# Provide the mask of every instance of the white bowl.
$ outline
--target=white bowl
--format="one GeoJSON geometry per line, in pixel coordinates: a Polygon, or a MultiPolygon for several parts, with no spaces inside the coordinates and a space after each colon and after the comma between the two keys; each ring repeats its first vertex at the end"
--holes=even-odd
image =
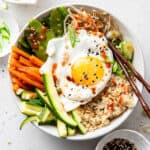
{"type": "MultiPolygon", "coordinates": [[[[92,132],[88,132],[88,133],[84,135],[80,135],[80,134],[70,137],[67,137],[67,139],[72,140],[84,140],[91,139],[95,138],[100,137],[110,132],[119,126],[129,117],[133,110],[134,109],[129,109],[125,112],[119,117],[115,119],[107,126],[96,130],[92,132]]],[[[143,77],[144,75],[144,67],[143,56],[138,42],[136,42],[135,37],[135,35],[125,26],[117,19],[114,17],[118,23],[122,32],[123,32],[123,35],[129,39],[130,39],[133,44],[135,48],[135,53],[133,63],[135,67],[143,77]]],[[[52,126],[40,126],[36,125],[37,127],[47,133],[56,137],[59,137],[57,131],[56,127],[52,126]]],[[[40,13],[37,16],[33,17],[39,19],[41,18],[49,14],[49,13],[52,8],[48,8],[50,9],[44,11],[40,13]]],[[[90,7],[90,9],[101,10],[99,9],[91,6],[83,5],[76,5],[74,6],[81,7],[85,7],[89,9],[90,7]]],[[[14,44],[17,44],[18,39],[23,35],[24,29],[29,25],[27,24],[26,24],[23,29],[22,29],[18,38],[14,44]]],[[[140,91],[142,91],[142,86],[138,81],[136,84],[140,91]]],[[[136,105],[138,100],[137,100],[136,96],[134,96],[134,101],[136,107],[136,105]]],[[[19,104],[20,100],[21,99],[15,98],[17,99],[17,103],[19,104]]]]}
{"type": "Polygon", "coordinates": [[[9,14],[6,10],[0,10],[0,20],[4,21],[7,25],[10,31],[10,44],[8,44],[8,46],[3,50],[4,51],[0,53],[0,57],[2,57],[6,56],[10,51],[11,53],[11,47],[12,43],[13,43],[15,42],[17,37],[18,37],[19,32],[19,28],[17,23],[13,16],[9,14]]]}
{"type": "Polygon", "coordinates": [[[105,145],[106,144],[116,138],[121,138],[129,140],[132,143],[134,143],[137,149],[138,150],[149,150],[150,148],[150,143],[143,135],[138,132],[131,130],[125,129],[121,129],[123,130],[118,130],[111,133],[106,136],[99,141],[97,145],[95,150],[103,150],[103,148],[105,145]]]}

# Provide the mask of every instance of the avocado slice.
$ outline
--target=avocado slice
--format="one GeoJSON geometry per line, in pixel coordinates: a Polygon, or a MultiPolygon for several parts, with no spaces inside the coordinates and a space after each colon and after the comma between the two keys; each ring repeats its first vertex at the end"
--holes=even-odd
{"type": "Polygon", "coordinates": [[[61,138],[66,138],[67,136],[67,127],[65,123],[59,120],[57,120],[57,127],[58,133],[61,138]]]}
{"type": "Polygon", "coordinates": [[[49,73],[44,73],[43,76],[44,83],[46,92],[48,96],[48,98],[53,109],[53,110],[59,119],[61,120],[69,126],[70,126],[74,127],[78,125],[77,124],[72,118],[71,119],[65,110],[60,100],[57,92],[55,86],[51,70],[49,73]]]}
{"type": "Polygon", "coordinates": [[[79,129],[82,134],[86,134],[87,131],[85,127],[81,124],[81,120],[76,109],[72,111],[72,115],[73,119],[77,122],[78,126],[79,129]]]}

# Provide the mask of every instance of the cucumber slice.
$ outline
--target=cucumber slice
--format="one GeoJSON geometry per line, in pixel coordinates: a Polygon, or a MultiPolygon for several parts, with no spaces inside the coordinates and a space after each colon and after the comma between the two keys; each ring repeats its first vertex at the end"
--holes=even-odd
{"type": "Polygon", "coordinates": [[[27,118],[23,120],[19,128],[20,128],[20,131],[23,127],[23,126],[30,122],[36,121],[37,122],[41,121],[40,120],[38,116],[30,116],[32,117],[27,117],[27,118]]]}
{"type": "Polygon", "coordinates": [[[77,122],[78,126],[79,129],[82,134],[86,134],[87,131],[85,127],[81,124],[81,120],[78,114],[77,110],[73,110],[72,113],[72,115],[75,121],[77,122]]]}
{"type": "Polygon", "coordinates": [[[24,90],[21,95],[21,99],[26,100],[33,99],[37,98],[37,94],[35,92],[31,91],[24,90]]]}
{"type": "Polygon", "coordinates": [[[59,120],[57,120],[57,127],[58,133],[61,138],[66,138],[67,136],[67,127],[65,123],[59,120]]]}
{"type": "Polygon", "coordinates": [[[19,96],[23,93],[24,89],[20,88],[16,91],[16,95],[19,96]]]}
{"type": "Polygon", "coordinates": [[[43,108],[43,107],[35,105],[28,104],[27,102],[21,102],[20,105],[20,109],[22,113],[29,116],[38,115],[42,112],[43,108]]]}
{"type": "Polygon", "coordinates": [[[50,114],[51,113],[47,107],[44,107],[42,110],[41,114],[39,116],[41,122],[45,122],[50,114]]]}
{"type": "Polygon", "coordinates": [[[67,130],[68,136],[74,136],[76,133],[76,128],[67,127],[67,130]]]}
{"type": "Polygon", "coordinates": [[[70,126],[74,127],[78,125],[77,124],[72,118],[71,119],[65,110],[60,100],[54,84],[53,75],[52,77],[52,72],[48,72],[50,73],[44,73],[43,76],[44,83],[45,87],[48,97],[49,100],[53,110],[54,110],[55,113],[59,118],[61,120],[69,126],[70,126]]]}

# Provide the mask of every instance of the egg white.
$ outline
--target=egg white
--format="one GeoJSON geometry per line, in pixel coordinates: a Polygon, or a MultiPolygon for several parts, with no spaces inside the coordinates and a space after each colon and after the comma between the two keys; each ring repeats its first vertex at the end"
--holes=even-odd
{"type": "Polygon", "coordinates": [[[75,47],[72,47],[71,44],[68,34],[66,34],[62,37],[53,39],[48,42],[47,50],[48,58],[46,62],[42,67],[41,69],[41,73],[48,71],[52,66],[55,63],[57,63],[57,68],[55,72],[55,74],[58,78],[59,82],[57,86],[59,88],[61,88],[63,94],[60,95],[60,99],[62,102],[66,111],[69,111],[81,105],[81,104],[85,104],[87,103],[100,92],[102,91],[111,77],[111,73],[112,67],[108,68],[105,65],[105,63],[102,63],[104,70],[104,75],[102,79],[98,84],[94,85],[94,86],[96,90],[94,94],[93,93],[91,89],[92,85],[91,87],[84,87],[84,89],[82,85],[76,85],[75,83],[71,82],[66,79],[66,76],[72,76],[71,73],[71,64],[72,64],[78,60],[79,58],[87,56],[92,56],[99,59],[102,62],[104,62],[104,58],[97,54],[100,53],[100,47],[105,47],[106,51],[105,52],[107,56],[112,62],[113,58],[113,55],[107,44],[107,40],[104,36],[101,38],[98,36],[93,35],[84,30],[79,30],[78,33],[77,38],[78,42],[77,40],[75,47]],[[67,64],[63,65],[62,67],[62,63],[64,59],[64,53],[68,55],[69,57],[67,64]],[[90,48],[90,53],[89,51],[90,48]]]}

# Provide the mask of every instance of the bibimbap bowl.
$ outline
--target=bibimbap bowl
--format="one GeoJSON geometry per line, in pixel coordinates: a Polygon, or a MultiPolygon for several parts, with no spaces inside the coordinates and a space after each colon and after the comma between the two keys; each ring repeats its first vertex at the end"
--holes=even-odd
{"type": "MultiPolygon", "coordinates": [[[[88,132],[85,133],[87,134],[82,134],[78,133],[72,136],[67,136],[66,139],[71,140],[85,140],[100,137],[110,132],[119,126],[129,117],[137,103],[137,99],[135,95],[134,95],[130,86],[126,81],[126,80],[119,77],[111,74],[111,78],[107,82],[107,84],[103,91],[101,89],[100,95],[96,96],[93,98],[96,103],[93,103],[93,101],[88,102],[85,106],[81,107],[80,111],[81,118],[86,121],[80,121],[84,127],[85,125],[88,132]],[[119,89],[120,90],[119,94],[121,97],[122,91],[123,90],[118,88],[121,87],[121,84],[125,84],[124,85],[129,88],[129,95],[126,95],[128,100],[129,98],[131,102],[132,100],[132,105],[129,101],[124,102],[124,106],[119,107],[122,103],[121,99],[117,104],[115,103],[119,100],[113,95],[113,90],[117,90],[115,91],[116,93],[119,89]],[[98,110],[94,111],[94,113],[97,113],[96,116],[99,119],[95,118],[90,114],[90,112],[93,108],[98,110]],[[97,127],[96,126],[92,127],[92,123],[93,121],[96,125],[96,121],[97,120],[98,120],[97,127]],[[107,107],[105,106],[105,102],[107,103],[108,100],[111,103],[107,104],[107,107]],[[110,96],[114,96],[114,99],[111,102],[110,99],[113,97],[110,96]],[[83,115],[89,112],[89,113],[87,117],[83,115]],[[116,80],[115,84],[111,85],[115,79],[116,80]],[[109,93],[106,97],[104,94],[108,92],[109,93]],[[99,105],[100,106],[95,108],[95,104],[99,105]],[[101,101],[100,98],[97,96],[101,96],[101,101]],[[86,127],[86,122],[87,122],[88,125],[86,127]],[[104,103],[104,107],[102,104],[100,103],[104,103]],[[108,113],[114,115],[108,115],[108,113]],[[92,118],[96,119],[92,121],[92,118]],[[103,122],[101,121],[106,120],[103,122]],[[103,111],[100,110],[103,109],[103,111]],[[114,111],[115,113],[112,112],[114,111]]],[[[137,42],[135,38],[135,35],[119,20],[113,16],[111,15],[115,23],[119,26],[119,30],[121,31],[123,39],[127,39],[133,44],[134,50],[134,55],[132,63],[142,76],[144,76],[144,67],[143,56],[138,43],[137,42]]],[[[103,15],[105,15],[108,13],[100,9],[86,5],[73,5],[73,7],[70,5],[67,6],[64,6],[64,7],[74,9],[75,13],[79,9],[84,11],[88,13],[98,14],[103,11],[103,15]],[[77,10],[75,9],[74,8],[74,7],[78,9],[77,10]]],[[[54,136],[59,137],[57,129],[55,125],[43,125],[41,126],[36,123],[34,123],[38,128],[47,133],[54,136]]],[[[41,20],[47,16],[49,15],[54,8],[49,8],[49,9],[42,12],[35,16],[34,19],[41,20]]],[[[28,22],[23,28],[20,33],[14,45],[18,46],[20,39],[24,36],[24,32],[29,25],[28,22]]],[[[16,97],[17,104],[19,105],[20,109],[22,109],[21,102],[20,98],[16,97]]],[[[135,82],[140,91],[142,92],[142,86],[139,82],[135,82]]],[[[117,36],[117,33],[110,33],[111,32],[107,33],[108,38],[109,37],[113,35],[117,36]]],[[[13,52],[12,52],[10,56],[9,63],[9,68],[11,65],[11,59],[13,52]]],[[[79,40],[78,42],[82,41],[82,37],[81,39],[76,39],[79,40]]],[[[108,62],[111,63],[108,65],[110,65],[114,64],[112,62],[108,62]]],[[[14,56],[18,59],[18,56],[14,56]]],[[[11,76],[12,78],[12,74],[10,71],[11,76]]],[[[96,36],[94,35],[89,35],[92,36],[96,36]]],[[[59,42],[56,44],[59,45],[59,42]]],[[[83,36],[81,33],[81,37],[83,36]]],[[[75,106],[73,105],[73,107],[77,107],[75,106]]],[[[35,117],[34,120],[36,120],[35,117]]],[[[94,34],[96,33],[91,33],[94,34]]]]}

